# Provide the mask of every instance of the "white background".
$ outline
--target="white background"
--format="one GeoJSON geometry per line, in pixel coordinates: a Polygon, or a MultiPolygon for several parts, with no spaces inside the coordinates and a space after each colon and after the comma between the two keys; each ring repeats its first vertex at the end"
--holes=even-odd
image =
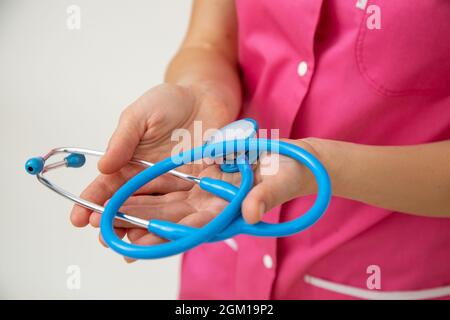
{"type": "MultiPolygon", "coordinates": [[[[27,298],[36,299],[58,298],[67,299],[89,298],[172,299],[177,297],[179,281],[179,257],[153,261],[142,261],[128,265],[116,254],[100,245],[97,240],[98,230],[91,228],[75,229],[69,222],[70,203],[39,184],[35,178],[24,173],[24,164],[27,158],[45,153],[53,147],[76,146],[103,150],[123,108],[149,88],[161,82],[166,65],[177,49],[186,29],[190,12],[190,1],[186,0],[94,0],[44,0],[36,1],[0,0],[0,136],[1,152],[0,277],[0,298],[15,299],[27,298]],[[81,7],[81,30],[69,31],[66,24],[68,6],[73,4],[81,7]],[[78,265],[81,271],[81,289],[69,290],[66,284],[68,276],[66,271],[69,265],[78,265]]],[[[51,174],[56,181],[77,194],[95,175],[96,158],[89,158],[90,162],[86,169],[62,169],[51,174]]]]}

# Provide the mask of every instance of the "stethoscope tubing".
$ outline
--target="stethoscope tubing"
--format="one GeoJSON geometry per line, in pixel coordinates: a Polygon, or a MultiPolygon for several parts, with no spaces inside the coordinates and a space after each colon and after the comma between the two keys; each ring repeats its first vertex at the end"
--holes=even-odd
{"type": "MultiPolygon", "coordinates": [[[[291,144],[281,141],[272,141],[267,151],[271,151],[275,145],[278,150],[279,154],[293,158],[306,166],[313,174],[316,180],[318,187],[318,191],[316,200],[313,206],[300,217],[290,221],[275,224],[262,222],[255,224],[249,224],[245,222],[241,214],[225,229],[210,240],[210,242],[221,241],[232,237],[239,234],[244,234],[265,237],[279,237],[288,236],[299,232],[313,225],[323,214],[327,208],[331,198],[331,187],[329,175],[324,167],[315,157],[305,150],[291,144]]],[[[198,228],[177,224],[172,222],[160,220],[150,220],[148,227],[149,231],[169,240],[174,240],[186,236],[191,232],[193,232],[198,228]]],[[[239,188],[229,184],[229,189],[223,198],[230,202],[239,188]]],[[[249,141],[249,149],[254,148],[253,141],[249,141]]],[[[201,186],[203,181],[200,181],[201,186]]]]}
{"type": "MultiPolygon", "coordinates": [[[[162,258],[178,254],[193,248],[203,243],[208,241],[221,231],[235,219],[240,211],[240,205],[250,190],[253,184],[253,171],[247,160],[238,164],[242,177],[239,189],[230,203],[224,208],[222,212],[206,225],[190,233],[186,236],[172,241],[152,246],[144,246],[131,244],[124,241],[115,234],[113,223],[116,213],[126,200],[136,192],[140,188],[150,181],[167,172],[187,163],[187,162],[180,163],[175,161],[171,157],[157,163],[153,166],[144,170],[128,181],[120,188],[116,192],[111,198],[106,207],[101,219],[100,226],[101,232],[104,240],[109,247],[120,254],[127,257],[137,259],[149,259],[162,258]]],[[[190,159],[190,162],[201,159],[206,148],[204,145],[183,153],[180,158],[185,159],[190,159]]]]}
{"type": "MultiPolygon", "coordinates": [[[[184,152],[177,156],[177,161],[170,157],[141,172],[127,182],[113,195],[105,209],[101,219],[100,226],[104,241],[114,250],[127,257],[139,259],[148,259],[161,258],[181,253],[205,242],[222,240],[241,233],[267,237],[292,235],[311,226],[321,217],[327,208],[331,197],[331,186],[329,177],[324,167],[312,154],[297,146],[281,141],[262,139],[247,139],[243,140],[227,141],[200,147],[184,152]],[[215,218],[202,228],[194,228],[157,220],[151,220],[148,225],[148,230],[173,241],[151,246],[141,246],[128,243],[119,238],[114,231],[113,222],[117,212],[124,202],[140,188],[150,181],[167,172],[187,163],[207,157],[220,157],[224,151],[238,153],[253,151],[260,152],[275,152],[292,158],[303,164],[312,171],[317,181],[318,189],[316,200],[313,206],[304,214],[300,217],[291,221],[277,224],[270,224],[262,222],[251,226],[243,221],[240,210],[241,203],[250,190],[253,184],[253,172],[247,160],[242,163],[238,163],[242,178],[239,188],[225,186],[226,192],[222,192],[222,197],[231,202],[215,218]]],[[[202,188],[202,180],[199,184],[202,188]]]]}

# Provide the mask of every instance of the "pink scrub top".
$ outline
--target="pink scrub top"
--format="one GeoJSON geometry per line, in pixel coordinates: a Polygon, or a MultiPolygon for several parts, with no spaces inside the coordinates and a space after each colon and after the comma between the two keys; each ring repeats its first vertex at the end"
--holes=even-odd
{"type": "MultiPolygon", "coordinates": [[[[372,145],[409,145],[450,139],[450,1],[428,0],[393,1],[389,0],[313,0],[236,0],[239,26],[239,55],[245,91],[242,117],[254,117],[263,129],[280,128],[280,137],[296,139],[315,137],[372,145]]],[[[450,219],[420,217],[373,207],[359,202],[334,197],[326,214],[312,228],[293,236],[282,238],[261,238],[242,235],[224,242],[203,245],[183,255],[180,299],[416,299],[450,298],[450,219]]],[[[295,199],[265,215],[264,221],[275,223],[292,219],[305,211],[315,199],[311,196],[295,199]]]]}

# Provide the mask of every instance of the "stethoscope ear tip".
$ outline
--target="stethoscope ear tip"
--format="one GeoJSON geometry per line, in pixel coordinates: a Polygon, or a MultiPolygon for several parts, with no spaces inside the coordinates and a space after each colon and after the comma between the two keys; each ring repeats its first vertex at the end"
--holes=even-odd
{"type": "Polygon", "coordinates": [[[79,168],[83,166],[85,164],[86,160],[85,156],[82,154],[76,153],[72,153],[64,159],[66,162],[67,167],[75,168],[79,168]]]}
{"type": "Polygon", "coordinates": [[[26,161],[25,166],[26,172],[32,175],[40,174],[38,173],[42,172],[44,165],[44,159],[41,157],[35,157],[26,161]]]}

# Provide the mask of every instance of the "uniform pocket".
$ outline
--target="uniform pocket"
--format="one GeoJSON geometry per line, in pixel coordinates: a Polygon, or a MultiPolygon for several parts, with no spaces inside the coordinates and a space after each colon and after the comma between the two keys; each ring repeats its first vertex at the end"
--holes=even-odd
{"type": "Polygon", "coordinates": [[[381,29],[368,29],[367,20],[374,14],[368,9],[361,23],[356,45],[356,57],[359,70],[364,78],[378,93],[388,96],[419,95],[438,93],[450,94],[450,1],[442,0],[413,0],[407,1],[373,0],[368,2],[367,8],[374,4],[380,8],[381,29]]]}

